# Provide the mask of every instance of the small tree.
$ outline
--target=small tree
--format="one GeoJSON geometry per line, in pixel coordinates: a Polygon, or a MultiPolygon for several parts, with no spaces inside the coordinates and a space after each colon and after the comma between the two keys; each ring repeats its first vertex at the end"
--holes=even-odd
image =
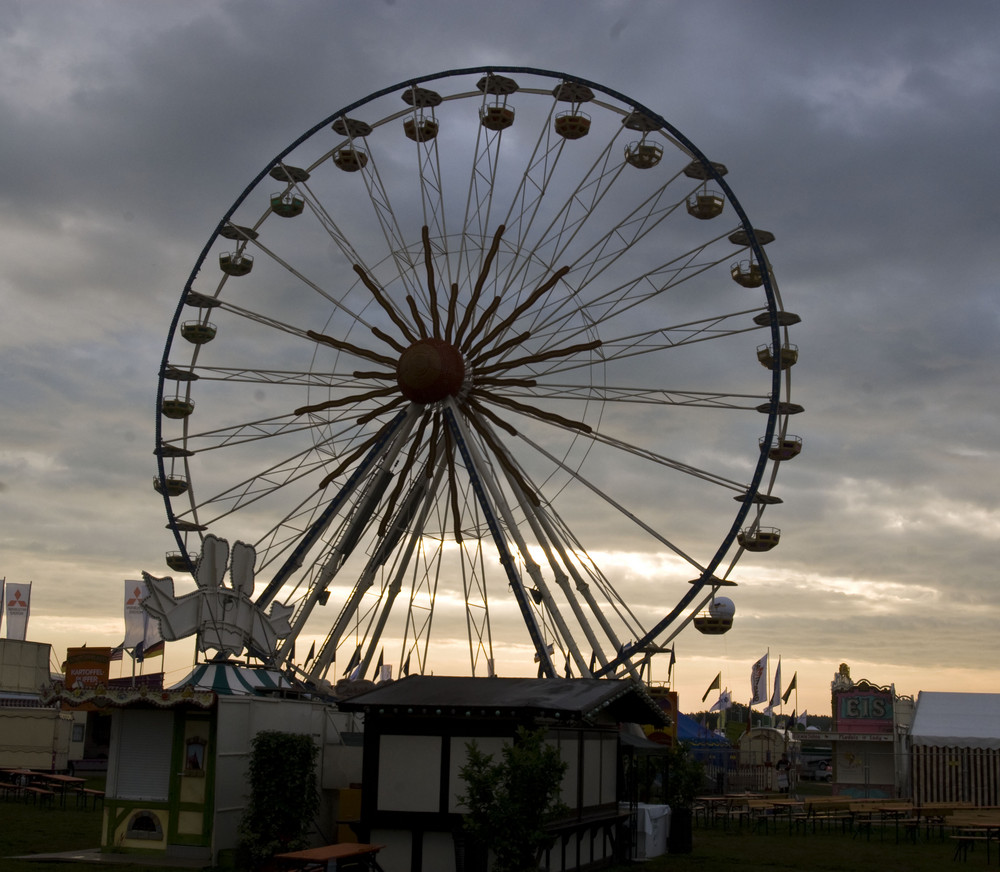
{"type": "Polygon", "coordinates": [[[668,776],[665,794],[667,804],[673,809],[689,809],[693,806],[695,796],[703,790],[704,764],[696,758],[687,744],[682,743],[670,749],[668,756],[668,776]]]}
{"type": "Polygon", "coordinates": [[[567,766],[560,758],[557,748],[545,743],[545,730],[530,731],[522,727],[518,730],[514,742],[504,744],[499,762],[480,750],[474,741],[467,745],[467,763],[459,770],[467,790],[457,798],[469,809],[463,827],[470,838],[493,850],[495,857],[493,872],[524,872],[537,869],[541,852],[551,839],[544,827],[567,809],[559,800],[561,780],[567,766]]]}
{"type": "Polygon", "coordinates": [[[248,866],[257,867],[277,853],[298,849],[306,846],[306,840],[319,806],[315,766],[318,750],[310,736],[276,731],[262,731],[253,738],[248,777],[250,796],[239,827],[240,847],[248,866]]]}

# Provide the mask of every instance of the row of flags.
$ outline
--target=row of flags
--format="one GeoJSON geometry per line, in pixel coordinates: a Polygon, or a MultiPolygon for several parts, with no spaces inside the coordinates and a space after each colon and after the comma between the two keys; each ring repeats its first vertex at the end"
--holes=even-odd
{"type": "Polygon", "coordinates": [[[781,662],[780,657],[774,674],[773,689],[769,700],[767,690],[768,668],[769,653],[765,653],[753,666],[751,670],[751,686],[752,696],[750,706],[766,702],[765,714],[771,714],[774,709],[787,702],[793,691],[797,690],[797,671],[793,676],[783,695],[782,693],[781,662]]]}
{"type": "Polygon", "coordinates": [[[6,639],[25,641],[30,608],[31,582],[17,584],[13,583],[7,584],[5,578],[0,580],[0,626],[4,621],[6,612],[6,639]]]}
{"type": "MultiPolygon", "coordinates": [[[[749,707],[767,702],[764,713],[772,716],[775,709],[787,703],[793,692],[797,690],[797,670],[793,675],[783,694],[782,691],[781,662],[780,657],[774,674],[773,689],[769,697],[768,690],[768,671],[769,651],[753,664],[750,677],[752,694],[749,707]]],[[[722,690],[722,675],[721,670],[703,694],[702,700],[703,704],[713,690],[720,690],[719,698],[709,710],[723,712],[732,706],[732,695],[728,689],[722,690]]],[[[800,716],[793,711],[791,719],[794,723],[805,726],[808,712],[804,710],[800,716]]]]}

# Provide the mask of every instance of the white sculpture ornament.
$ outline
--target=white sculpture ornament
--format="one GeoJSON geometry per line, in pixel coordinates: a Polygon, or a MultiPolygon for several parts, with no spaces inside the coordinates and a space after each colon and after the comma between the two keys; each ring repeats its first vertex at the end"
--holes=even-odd
{"type": "Polygon", "coordinates": [[[156,578],[143,571],[149,595],[140,603],[144,610],[159,623],[164,640],[174,641],[197,633],[197,650],[205,652],[213,649],[223,655],[239,655],[244,649],[259,658],[267,659],[274,655],[278,640],[291,633],[290,617],[294,607],[273,603],[267,615],[253,602],[255,553],[253,546],[240,542],[234,544],[230,563],[229,542],[210,534],[204,538],[195,576],[198,590],[179,597],[175,595],[172,577],[156,578]],[[226,565],[229,564],[232,588],[224,587],[226,565]]]}

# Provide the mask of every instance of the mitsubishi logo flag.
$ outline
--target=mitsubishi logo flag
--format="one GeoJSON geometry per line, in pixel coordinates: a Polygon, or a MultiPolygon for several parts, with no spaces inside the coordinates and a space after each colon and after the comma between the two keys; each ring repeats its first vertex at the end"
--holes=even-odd
{"type": "Polygon", "coordinates": [[[30,607],[30,600],[31,582],[18,584],[6,584],[3,597],[6,613],[6,639],[25,641],[30,607]]]}
{"type": "Polygon", "coordinates": [[[124,603],[125,637],[121,647],[130,652],[132,657],[138,662],[142,662],[145,658],[163,655],[163,641],[158,621],[150,616],[142,607],[141,602],[149,595],[146,580],[125,580],[124,585],[124,603]]]}
{"type": "Polygon", "coordinates": [[[124,585],[124,606],[125,638],[123,644],[124,648],[131,651],[143,642],[145,637],[146,615],[140,604],[147,594],[145,581],[139,580],[125,580],[124,585]]]}

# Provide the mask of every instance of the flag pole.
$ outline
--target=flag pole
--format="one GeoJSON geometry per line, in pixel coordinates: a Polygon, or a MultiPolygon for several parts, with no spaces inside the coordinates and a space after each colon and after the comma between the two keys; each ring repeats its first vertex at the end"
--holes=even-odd
{"type": "Polygon", "coordinates": [[[769,703],[769,726],[773,728],[774,726],[774,719],[773,706],[770,705],[770,701],[772,697],[772,690],[770,686],[770,675],[771,663],[769,646],[767,652],[767,667],[765,670],[766,692],[766,698],[769,703]]]}

